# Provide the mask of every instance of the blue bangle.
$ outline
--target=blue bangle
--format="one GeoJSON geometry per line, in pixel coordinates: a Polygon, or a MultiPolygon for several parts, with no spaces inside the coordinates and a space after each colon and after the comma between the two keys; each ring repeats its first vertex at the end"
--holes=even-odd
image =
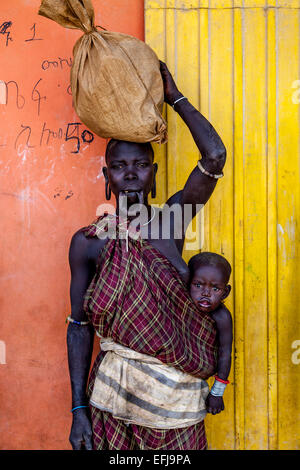
{"type": "Polygon", "coordinates": [[[71,409],[71,412],[75,411],[77,409],[84,408],[88,408],[88,406],[86,405],[84,405],[82,406],[73,407],[75,408],[71,409]]]}
{"type": "Polygon", "coordinates": [[[71,316],[68,316],[66,320],[66,324],[68,322],[75,324],[79,326],[91,324],[90,323],[89,321],[77,321],[71,318],[71,316]]]}

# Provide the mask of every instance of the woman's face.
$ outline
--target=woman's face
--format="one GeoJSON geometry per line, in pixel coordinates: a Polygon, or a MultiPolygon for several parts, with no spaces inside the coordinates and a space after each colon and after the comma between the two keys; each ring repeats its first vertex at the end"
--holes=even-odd
{"type": "Polygon", "coordinates": [[[147,196],[151,190],[153,184],[153,180],[157,169],[157,163],[153,164],[151,151],[147,145],[128,142],[119,142],[112,147],[107,158],[107,168],[103,168],[103,172],[105,177],[108,181],[112,192],[116,197],[117,202],[120,196],[126,196],[129,205],[136,203],[145,203],[147,200],[147,196]]]}

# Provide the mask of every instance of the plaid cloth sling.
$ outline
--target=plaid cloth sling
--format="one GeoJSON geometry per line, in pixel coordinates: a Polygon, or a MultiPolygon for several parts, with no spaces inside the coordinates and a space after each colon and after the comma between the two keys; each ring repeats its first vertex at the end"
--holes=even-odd
{"type": "Polygon", "coordinates": [[[135,351],[155,357],[164,363],[177,368],[182,371],[201,378],[206,379],[215,372],[217,355],[216,340],[216,332],[213,321],[209,316],[199,312],[177,270],[168,259],[147,241],[142,239],[135,233],[129,232],[128,240],[124,240],[124,232],[127,228],[127,222],[105,213],[83,231],[86,237],[100,237],[113,226],[116,230],[115,237],[108,240],[99,256],[96,272],[85,295],[84,308],[98,334],[102,337],[110,337],[116,342],[135,351]]]}
{"type": "Polygon", "coordinates": [[[115,236],[108,240],[99,256],[96,272],[85,294],[84,309],[99,336],[109,338],[116,342],[137,352],[152,356],[164,363],[194,376],[206,379],[215,373],[217,355],[216,332],[213,319],[199,311],[193,302],[177,270],[168,259],[146,240],[141,238],[137,232],[127,231],[127,222],[109,214],[104,214],[89,226],[82,229],[86,237],[103,237],[105,232],[109,233],[112,226],[116,229],[115,236]],[[125,231],[128,237],[124,238],[125,231]]]}

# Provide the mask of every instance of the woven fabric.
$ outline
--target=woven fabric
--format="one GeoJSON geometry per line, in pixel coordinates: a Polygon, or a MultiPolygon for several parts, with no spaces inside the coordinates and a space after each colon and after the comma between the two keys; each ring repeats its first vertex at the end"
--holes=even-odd
{"type": "Polygon", "coordinates": [[[128,424],[135,424],[149,428],[164,429],[186,428],[202,421],[207,414],[205,402],[209,392],[209,388],[206,381],[180,371],[163,363],[157,359],[137,352],[118,344],[107,338],[101,338],[101,350],[107,352],[98,369],[89,403],[102,411],[108,411],[113,417],[121,420],[128,424]]]}
{"type": "Polygon", "coordinates": [[[131,424],[127,426],[123,422],[112,417],[109,413],[101,411],[91,406],[91,412],[93,427],[93,449],[96,450],[205,450],[207,446],[205,431],[204,421],[187,428],[175,429],[168,430],[152,429],[145,427],[131,424]]]}
{"type": "Polygon", "coordinates": [[[70,82],[74,108],[81,121],[92,131],[101,137],[134,142],[150,142],[165,143],[167,139],[167,125],[161,114],[164,102],[164,89],[159,60],[155,52],[145,42],[127,34],[110,31],[97,30],[92,0],[42,0],[39,14],[56,22],[66,28],[79,29],[85,33],[79,38],[73,48],[73,58],[70,77],[70,82]]]}
{"type": "MultiPolygon", "coordinates": [[[[132,425],[126,426],[124,422],[113,417],[110,413],[101,411],[90,404],[93,434],[93,450],[145,450],[149,449],[158,450],[205,450],[207,447],[207,441],[205,431],[204,420],[187,428],[173,429],[169,430],[151,429],[147,427],[132,425]]],[[[94,388],[96,376],[100,365],[107,353],[106,351],[100,351],[95,360],[90,374],[87,393],[90,398],[94,388]]]]}
{"type": "Polygon", "coordinates": [[[108,240],[99,256],[96,273],[85,295],[84,308],[97,333],[102,337],[109,337],[118,343],[135,351],[155,357],[164,363],[199,378],[206,379],[215,372],[217,356],[216,331],[214,321],[207,315],[199,311],[193,302],[177,270],[168,259],[147,241],[137,237],[128,236],[128,244],[124,237],[124,225],[118,218],[105,213],[83,231],[86,237],[101,237],[106,230],[109,234],[109,224],[116,224],[116,236],[108,240]]]}

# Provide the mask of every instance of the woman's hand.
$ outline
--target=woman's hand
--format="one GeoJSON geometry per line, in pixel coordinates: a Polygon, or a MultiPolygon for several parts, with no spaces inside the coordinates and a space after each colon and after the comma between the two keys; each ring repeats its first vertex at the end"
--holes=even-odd
{"type": "Polygon", "coordinates": [[[72,446],[73,450],[83,450],[81,449],[89,450],[93,450],[92,441],[92,430],[91,421],[89,417],[89,411],[86,409],[78,409],[73,412],[73,421],[70,435],[69,440],[72,446]]]}
{"type": "Polygon", "coordinates": [[[178,89],[173,78],[166,65],[164,62],[160,61],[160,69],[163,81],[164,87],[164,99],[167,104],[172,105],[173,105],[174,101],[179,98],[183,96],[178,89]]]}

